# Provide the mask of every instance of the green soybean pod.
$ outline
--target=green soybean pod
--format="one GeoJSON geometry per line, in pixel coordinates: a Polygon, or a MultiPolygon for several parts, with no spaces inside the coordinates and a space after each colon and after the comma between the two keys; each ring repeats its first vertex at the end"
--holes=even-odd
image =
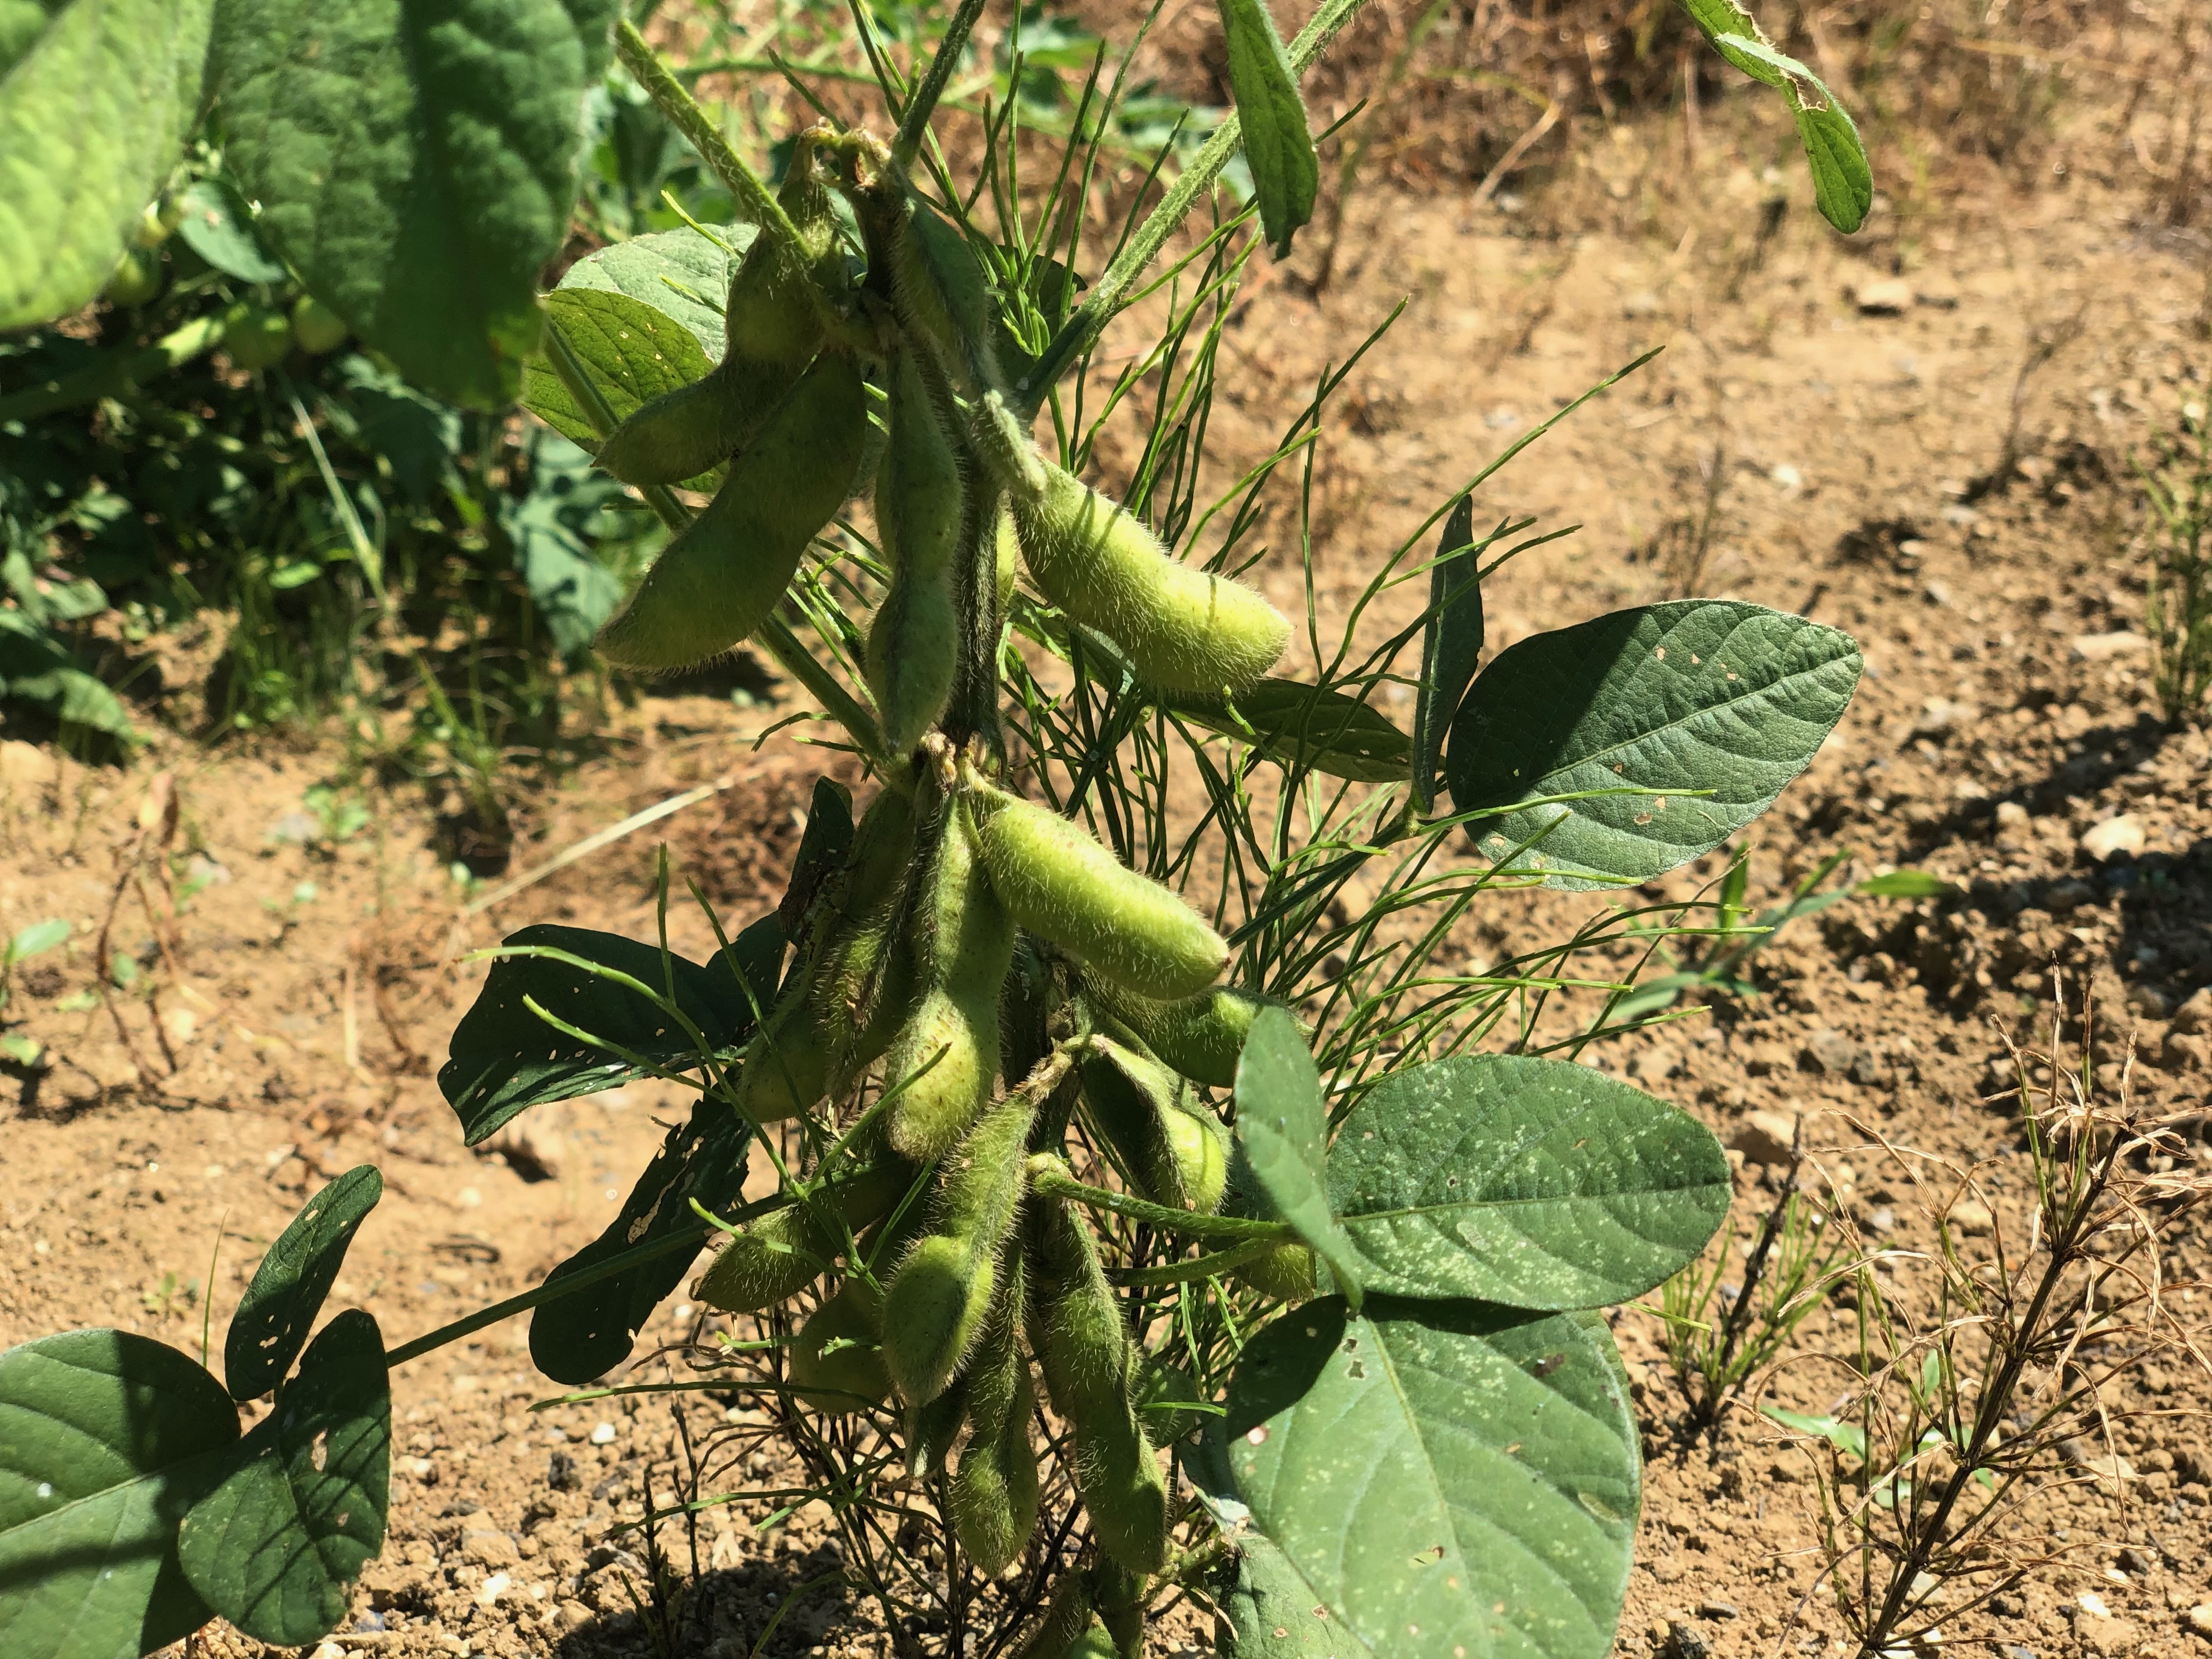
{"type": "Polygon", "coordinates": [[[887,745],[896,754],[908,753],[942,717],[951,694],[957,663],[960,631],[953,585],[953,562],[962,526],[963,484],[959,459],[916,352],[904,348],[893,359],[890,383],[887,441],[878,468],[875,504],[879,541],[892,566],[891,578],[867,635],[866,671],[887,745]]]}
{"type": "Polygon", "coordinates": [[[690,666],[729,650],[767,619],[794,576],[806,548],[845,501],[866,431],[865,390],[858,367],[850,356],[834,349],[820,354],[729,470],[713,501],[661,554],[627,605],[603,629],[596,643],[602,655],[617,667],[662,672],[690,666]]]}
{"type": "Polygon", "coordinates": [[[1133,1347],[1087,1227],[1065,1200],[1035,1202],[1027,1254],[1036,1287],[1029,1331],[1051,1401],[1069,1425],[1075,1481],[1103,1553],[1133,1573],[1156,1571],[1166,1559],[1167,1492],[1160,1466],[1138,1419],[1133,1392],[1133,1347]]]}
{"type": "Polygon", "coordinates": [[[913,943],[927,986],[913,1018],[890,1044],[884,1067],[885,1087],[900,1091],[888,1111],[890,1145],[916,1162],[932,1162],[957,1143],[989,1100],[1000,1061],[999,997],[1013,955],[1015,930],[977,854],[975,835],[962,802],[957,797],[945,802],[948,817],[934,858],[913,943]]]}
{"type": "Polygon", "coordinates": [[[1155,1202],[1210,1212],[1218,1208],[1226,1186],[1229,1155],[1217,1121],[1189,1102],[1189,1085],[1151,1055],[1105,1036],[1093,1036],[1079,1060],[1085,1100],[1095,1127],[1115,1150],[1141,1195],[1155,1202]]]}
{"type": "Polygon", "coordinates": [[[796,1203],[768,1214],[743,1229],[714,1256],[695,1286],[694,1294],[709,1305],[730,1313],[756,1312],[781,1302],[811,1281],[847,1244],[847,1234],[856,1234],[887,1213],[914,1182],[914,1170],[896,1158],[873,1164],[836,1182],[811,1205],[796,1203]],[[842,1219],[842,1227],[823,1218],[819,1206],[842,1219]]]}
{"type": "Polygon", "coordinates": [[[1172,1069],[1191,1080],[1224,1089],[1234,1087],[1237,1066],[1252,1022],[1263,1007],[1280,1005],[1279,1000],[1235,986],[1213,987],[1192,997],[1163,1001],[1143,996],[1103,979],[1091,988],[1109,1012],[1172,1069]]]}
{"type": "Polygon", "coordinates": [[[874,1292],[860,1280],[849,1280],[805,1321],[787,1352],[788,1377],[803,1404],[833,1414],[855,1412],[884,1401],[890,1392],[890,1381],[881,1355],[874,1292]]]}
{"type": "Polygon", "coordinates": [[[1000,1270],[998,1289],[978,1346],[967,1368],[966,1411],[970,1433],[951,1484],[948,1504],[960,1544],[983,1575],[994,1578],[1018,1557],[1036,1528],[1040,1491],[1037,1467],[1028,1433],[1035,1401],[1029,1368],[1019,1345],[1024,1304],[1024,1272],[1018,1249],[1010,1249],[1000,1270]]]}
{"type": "Polygon", "coordinates": [[[954,1447],[965,1424],[967,1377],[957,1377],[936,1399],[909,1407],[904,1419],[909,1472],[918,1479],[929,1480],[946,1473],[954,1447]]]}
{"type": "Polygon", "coordinates": [[[996,520],[994,548],[995,568],[1000,616],[1004,617],[1016,592],[1020,560],[1018,536],[1011,507],[1002,504],[996,520]]]}
{"type": "Polygon", "coordinates": [[[998,1284],[1000,1255],[1014,1226],[1026,1181],[1026,1140],[1036,1109],[1026,1097],[1017,1092],[987,1111],[940,1168],[939,1202],[932,1221],[935,1231],[908,1252],[885,1289],[883,1346],[890,1371],[902,1396],[911,1404],[924,1404],[941,1393],[963,1364],[981,1334],[998,1284]]]}
{"type": "Polygon", "coordinates": [[[890,253],[894,301],[902,323],[930,343],[950,369],[966,377],[979,391],[997,387],[1000,379],[995,348],[996,302],[982,267],[963,234],[909,188],[901,176],[886,173],[884,188],[900,192],[902,198],[893,210],[890,253]]]}
{"type": "MultiPolygon", "coordinates": [[[[642,485],[677,483],[710,471],[753,440],[822,346],[823,330],[806,269],[793,266],[771,237],[757,234],[732,277],[725,304],[726,345],[722,361],[699,380],[656,397],[634,411],[602,441],[596,459],[623,482],[642,485]]],[[[829,192],[819,179],[812,143],[802,136],[778,197],[811,258],[818,260],[832,243],[837,228],[829,192]]]]}
{"type": "Polygon", "coordinates": [[[1079,1650],[1075,1645],[1097,1627],[1093,1624],[1087,1573],[1072,1571],[1063,1576],[1042,1620],[1024,1641],[1015,1659],[1068,1659],[1079,1650]]]}
{"type": "Polygon", "coordinates": [[[1089,1571],[1093,1609],[1111,1644],[1108,1648],[1096,1651],[1109,1651],[1121,1659],[1143,1659],[1146,1620],[1143,1576],[1122,1570],[1109,1560],[1101,1560],[1089,1571]]]}
{"type": "Polygon", "coordinates": [[[1312,1249],[1302,1244],[1290,1243],[1280,1246],[1255,1261],[1232,1270],[1231,1276],[1267,1296],[1294,1303],[1308,1299],[1316,1293],[1316,1261],[1312,1249]]]}
{"type": "Polygon", "coordinates": [[[233,306],[226,314],[222,344],[234,368],[249,372],[264,370],[281,363],[294,343],[289,323],[282,313],[248,301],[233,306]]]}
{"type": "Polygon", "coordinates": [[[981,786],[968,796],[984,862],[999,896],[1020,925],[1078,956],[1094,972],[1146,996],[1170,999],[1194,994],[1215,980],[1229,960],[1229,947],[1201,918],[1170,890],[1126,867],[1079,825],[1006,792],[981,786]]]}
{"type": "Polygon", "coordinates": [[[1289,639],[1289,621],[1252,588],[1170,557],[1145,526],[1126,510],[1058,467],[1047,466],[1047,487],[1034,503],[1014,500],[1021,549],[1029,570],[1045,595],[1075,620],[1103,630],[1126,651],[1139,679],[1159,690],[1215,695],[1244,690],[1261,678],[1281,656],[1289,639]]]}
{"type": "Polygon", "coordinates": [[[293,335],[301,350],[312,356],[325,355],[337,349],[350,337],[351,331],[343,318],[312,295],[301,294],[295,301],[289,314],[293,335]]]}
{"type": "Polygon", "coordinates": [[[799,1115],[823,1099],[828,1091],[836,1035],[806,975],[769,1011],[744,1049],[736,1090],[736,1106],[740,1115],[754,1124],[775,1122],[799,1115]]]}

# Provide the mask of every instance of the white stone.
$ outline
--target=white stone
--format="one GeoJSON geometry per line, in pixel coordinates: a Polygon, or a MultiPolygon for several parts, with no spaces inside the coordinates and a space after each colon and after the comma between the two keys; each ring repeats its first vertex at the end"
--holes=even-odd
{"type": "Polygon", "coordinates": [[[1911,285],[1903,278],[1892,277],[1874,280],[1860,283],[1854,289],[1853,299],[1861,313],[1873,315],[1893,315],[1909,309],[1914,302],[1914,293],[1911,285]]]}
{"type": "Polygon", "coordinates": [[[2147,826],[2140,817],[2134,814],[2121,814],[2095,825],[2081,836],[2079,844],[2082,853],[2102,863],[2121,854],[2134,856],[2142,854],[2148,842],[2147,826]]]}
{"type": "Polygon", "coordinates": [[[2085,661],[2102,662],[2148,651],[2151,643],[2145,636],[2128,630],[2076,635],[2069,641],[2069,647],[2074,655],[2085,661]]]}

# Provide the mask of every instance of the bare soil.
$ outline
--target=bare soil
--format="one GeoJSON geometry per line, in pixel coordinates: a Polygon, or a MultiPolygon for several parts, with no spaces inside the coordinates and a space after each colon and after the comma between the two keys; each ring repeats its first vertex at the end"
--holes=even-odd
{"type": "MultiPolygon", "coordinates": [[[[1322,615],[1337,617],[1374,562],[1533,422],[1653,345],[1667,350],[1484,486],[1481,510],[1583,528],[1508,568],[1489,590],[1490,645],[1683,591],[1735,595],[1818,617],[1857,635],[1869,663],[1856,703],[1812,768],[1756,829],[1754,898],[1768,900],[1838,848],[1850,877],[1913,866],[1957,884],[1940,900],[1849,902],[1784,935],[1756,959],[1763,994],[1589,1055],[1700,1115],[1740,1150],[1745,1210],[1771,1201],[1754,1113],[1802,1115],[1829,1187],[1870,1237],[1924,1245],[1922,1190],[1878,1142],[1990,1166],[1994,1224],[2018,1224],[2027,1192],[2000,1059],[2049,1007],[2052,968],[2093,995],[2106,1042],[2100,1080],[2163,1115],[2202,1112],[2212,1085],[2212,744],[2203,726],[2164,725],[2150,696],[2132,453],[2211,392],[2204,243],[2138,224],[2136,193],[2081,177],[1918,210],[1909,260],[1877,226],[1878,267],[1791,205],[1760,236],[1761,203],[1804,192],[1709,127],[1680,195],[1708,205],[1562,230],[1448,198],[1375,195],[1354,202],[1333,284],[1319,296],[1273,267],[1231,333],[1214,440],[1224,480],[1404,295],[1412,307],[1359,366],[1315,475],[1322,615]]],[[[646,1086],[539,1110],[501,1152],[466,1152],[431,1076],[484,970],[467,955],[528,921],[556,920],[651,937],[658,843],[737,922],[775,902],[823,752],[758,730],[804,705],[787,687],[765,711],[704,696],[647,698],[614,720],[595,759],[520,801],[515,868],[525,871],[641,807],[717,779],[727,787],[477,914],[445,867],[432,812],[406,791],[372,796],[368,825],[332,844],[301,801],[340,767],[337,749],[200,748],[168,738],[126,769],[88,769],[21,743],[0,746],[0,921],[68,918],[75,939],[19,973],[5,1018],[51,1054],[9,1074],[5,1193],[0,1193],[0,1343],[103,1322],[192,1346],[210,1314],[219,1334],[261,1251],[315,1183],[359,1162],[380,1163],[390,1185],[336,1290],[400,1340],[530,1285],[605,1224],[680,1104],[646,1086]],[[193,891],[173,929],[139,814],[161,773],[182,805],[170,868],[193,891]],[[102,929],[141,974],[100,1003],[102,929]]],[[[392,1540],[363,1578],[343,1652],[587,1656],[643,1653],[634,1520],[683,1462],[667,1406],[620,1398],[549,1410],[515,1320],[398,1373],[392,1540]]],[[[1814,1585],[1814,1502],[1802,1460],[1755,1417],[1733,1417],[1715,1447],[1683,1448],[1656,1322],[1632,1310],[1616,1319],[1646,1420],[1650,1491],[1620,1647],[1685,1659],[1824,1650],[1840,1630],[1814,1585]]],[[[2212,1389],[2179,1366],[2138,1376],[2117,1404],[2168,1413],[2124,1435],[2130,1478],[2067,1488],[2069,1561],[1956,1633],[2034,1654],[2202,1651],[2185,1610],[2212,1597],[2212,1389]]],[[[835,1565],[830,1528],[813,1510],[763,1533],[760,1502],[712,1511],[697,1532],[708,1655],[745,1656],[793,1595],[763,1654],[877,1654],[867,1612],[809,1583],[835,1565]]],[[[1492,957],[1597,902],[1500,898],[1468,932],[1465,957],[1492,957]]],[[[1590,198],[1616,202],[1680,131],[1654,125],[1590,156],[1590,198]]],[[[2177,1282],[2205,1277],[2202,1225],[2169,1254],[2177,1282]]],[[[679,1291],[647,1337],[680,1341],[696,1317],[679,1291]]],[[[1654,886],[1650,897],[1686,898],[1717,872],[1712,863],[1654,886]]],[[[1802,1332],[1800,1357],[1844,1343],[1841,1315],[1802,1332]]],[[[1296,566],[1280,552],[1262,570],[1279,601],[1297,599],[1296,566]]],[[[1205,1621],[1184,1618],[1156,1651],[1198,1651],[1205,1621]]],[[[677,906],[672,944],[702,954],[705,927],[677,906]]],[[[1818,1389],[1784,1375],[1781,1395],[1819,1410],[1818,1389]]],[[[730,1481],[771,1482],[775,1466],[757,1454],[730,1481]]],[[[261,1651],[218,1627],[204,1652],[261,1651]]]]}

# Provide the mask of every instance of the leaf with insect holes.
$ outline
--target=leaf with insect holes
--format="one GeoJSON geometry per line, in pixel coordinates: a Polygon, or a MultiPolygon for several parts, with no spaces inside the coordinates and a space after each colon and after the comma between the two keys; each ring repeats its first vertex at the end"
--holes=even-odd
{"type": "Polygon", "coordinates": [[[1624,611],[1521,641],[1497,655],[1474,684],[1452,724],[1445,773],[1456,812],[1490,811],[1468,826],[1468,836],[1493,860],[1531,842],[1514,866],[1541,872],[1547,886],[1575,890],[1642,882],[1710,851],[1764,810],[1807,765],[1850,702],[1863,663],[1856,641],[1838,630],[1748,603],[1693,599],[1624,611]]]}
{"type": "Polygon", "coordinates": [[[1334,1274],[1339,1285],[1357,1306],[1363,1290],[1361,1265],[1351,1242],[1331,1214],[1324,1180],[1328,1123],[1317,1069],[1295,1019],[1286,1009],[1269,1006],[1253,1020],[1237,1066],[1235,1089],[1237,1114],[1235,1133],[1242,1162],[1259,1199],[1314,1249],[1334,1274]]]}
{"type": "Polygon", "coordinates": [[[1318,187],[1318,161],[1295,73],[1265,0],[1217,0],[1225,34],[1230,82],[1266,239],[1277,259],[1288,257],[1295,232],[1310,219],[1318,187]]]}
{"type": "Polygon", "coordinates": [[[329,1182],[291,1221],[262,1259],[229,1326],[224,1346],[225,1377],[234,1400],[254,1399],[278,1386],[303,1346],[359,1227],[380,1199],[383,1185],[380,1170],[364,1164],[329,1182]]]}
{"type": "MultiPolygon", "coordinates": [[[[672,1129],[617,1216],[593,1242],[556,1267],[546,1283],[588,1270],[611,1256],[697,1224],[691,1200],[718,1214],[736,1202],[744,1180],[748,1127],[723,1101],[704,1098],[694,1107],[688,1123],[672,1129]]],[[[534,1312],[529,1334],[532,1358],[540,1371],[556,1382],[573,1386],[585,1384],[615,1369],[629,1357],[636,1334],[684,1277],[704,1242],[702,1237],[689,1249],[678,1249],[542,1305],[534,1312]]]]}
{"type": "MultiPolygon", "coordinates": [[[[657,1000],[668,994],[657,945],[589,930],[543,923],[522,929],[505,940],[501,949],[519,953],[495,958],[478,999],[456,1027],[438,1085],[461,1121],[466,1145],[477,1146],[520,1112],[535,1105],[611,1089],[654,1070],[682,1070],[701,1063],[694,1040],[657,1000]],[[532,1011],[532,1003],[566,1024],[627,1052],[629,1058],[556,1029],[532,1011]],[[650,996],[623,981],[625,977],[651,989],[650,996]]],[[[717,1057],[732,1059],[753,1029],[755,1003],[764,1007],[772,998],[785,940],[770,916],[749,927],[710,967],[672,955],[665,959],[676,1006],[697,1026],[717,1057]]]]}
{"type": "Polygon", "coordinates": [[[388,1374],[379,1326],[367,1311],[351,1309],[337,1316],[307,1349],[298,1374],[278,1395],[273,1412],[231,1450],[224,1479],[185,1514],[178,1536],[177,1556],[192,1588],[216,1612],[256,1640],[287,1647],[306,1644],[333,1630],[346,1613],[353,1580],[382,1547],[389,1503],[391,1423],[388,1374]]]}
{"type": "MultiPolygon", "coordinates": [[[[1224,1430],[1237,1498],[1249,1509],[1250,1526],[1280,1553],[1249,1595],[1322,1613],[1344,1641],[1337,1655],[1392,1655],[1394,1659],[1605,1659],[1626,1591],[1640,1499],[1639,1437],[1625,1379],[1602,1320],[1581,1314],[1529,1314],[1472,1303],[1370,1298],[1364,1316],[1330,1296],[1285,1312],[1247,1344],[1230,1386],[1224,1430]]],[[[1310,1649],[1261,1648],[1288,1659],[1310,1649]]]]}
{"type": "MultiPolygon", "coordinates": [[[[544,298],[546,322],[579,360],[618,422],[647,401],[704,377],[712,367],[694,333],[672,318],[623,293],[582,288],[556,291],[544,298]]],[[[577,444],[595,452],[601,434],[544,356],[533,356],[525,366],[520,401],[526,408],[577,444]]]]}
{"type": "Polygon", "coordinates": [[[511,402],[539,328],[536,277],[566,236],[577,186],[582,106],[608,60],[614,0],[447,0],[433,7],[397,0],[231,0],[221,9],[210,61],[222,108],[225,162],[264,205],[258,228],[313,293],[416,385],[457,404],[492,410],[511,402]]]}
{"type": "Polygon", "coordinates": [[[58,1659],[149,1653],[189,1633],[214,1616],[185,1580],[176,1557],[176,1530],[185,1512],[220,1477],[240,1435],[236,1408],[214,1376],[180,1352],[148,1338],[113,1330],[86,1329],[42,1338],[0,1353],[0,1648],[12,1659],[58,1659]]]}
{"type": "Polygon", "coordinates": [[[727,247],[690,226],[630,239],[587,254],[568,269],[556,290],[562,293],[604,292],[621,294],[678,323],[693,334],[708,362],[720,362],[726,347],[723,309],[732,270],[758,232],[753,226],[733,225],[716,228],[727,247]]]}
{"type": "Polygon", "coordinates": [[[1478,550],[1474,542],[1472,496],[1462,496],[1452,507],[1443,529],[1437,560],[1431,567],[1428,617],[1425,627],[1413,735],[1413,792],[1415,806],[1425,814],[1434,809],[1437,776],[1451,720],[1474,677],[1485,639],[1485,613],[1478,575],[1478,550]]]}
{"type": "Polygon", "coordinates": [[[142,212],[167,181],[200,109],[214,0],[43,0],[0,9],[0,331],[65,316],[93,299],[107,282],[142,212]]]}
{"type": "Polygon", "coordinates": [[[1397,1071],[1377,1084],[1340,1127],[1327,1166],[1329,1204],[1358,1255],[1368,1291],[1399,1296],[1475,1298],[1510,1306],[1546,1310],[1595,1308],[1638,1297],[1696,1257],[1725,1216],[1732,1192],[1729,1163],[1712,1133],[1679,1109],[1584,1066],[1538,1056],[1485,1055],[1454,1058],[1397,1071]]]}
{"type": "Polygon", "coordinates": [[[1733,0],[1680,0],[1684,9],[1720,57],[1750,77],[1782,93],[1797,126],[1813,178],[1820,211],[1837,229],[1847,234],[1859,229],[1872,203],[1872,173],[1854,123],[1827,86],[1803,64],[1776,50],[1747,10],[1733,0]]]}

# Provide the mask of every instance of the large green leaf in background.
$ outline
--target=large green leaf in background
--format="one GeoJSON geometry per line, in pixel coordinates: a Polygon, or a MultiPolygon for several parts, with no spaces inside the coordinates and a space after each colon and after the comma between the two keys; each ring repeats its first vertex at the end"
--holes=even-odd
{"type": "Polygon", "coordinates": [[[175,1552],[176,1530],[187,1509],[219,1479],[240,1435],[235,1407],[215,1377],[179,1352],[145,1337],[112,1330],[80,1330],[46,1337],[0,1353],[0,1651],[11,1659],[132,1659],[189,1633],[212,1616],[182,1575],[175,1552]]]}
{"type": "Polygon", "coordinates": [[[1327,1115],[1316,1064],[1294,1018],[1283,1007],[1268,1007],[1255,1018],[1239,1058],[1235,1083],[1237,1146],[1243,1166],[1267,1209],[1283,1220],[1328,1264],[1340,1287],[1358,1305],[1363,1285],[1360,1261],[1330,1212],[1323,1173],[1327,1154],[1327,1115]]]}
{"type": "Polygon", "coordinates": [[[1710,851],[1768,806],[1809,762],[1846,708],[1863,665],[1856,642],[1838,630],[1744,602],[1691,599],[1625,611],[1519,641],[1499,654],[1474,683],[1452,725],[1445,771],[1455,811],[1516,807],[1516,803],[1580,793],[1590,798],[1522,806],[1470,824],[1468,833],[1494,860],[1534,841],[1522,862],[1546,872],[1547,884],[1571,890],[1644,881],[1710,851]]]}
{"type": "Polygon", "coordinates": [[[1629,1573],[1641,1491],[1638,1427],[1603,1321],[1576,1314],[1532,1315],[1466,1302],[1409,1302],[1372,1297],[1362,1316],[1333,1296],[1285,1312],[1250,1341],[1230,1386],[1224,1428],[1237,1497],[1277,1554],[1255,1550],[1255,1579],[1230,1608],[1303,1605],[1345,1638],[1334,1649],[1312,1644],[1310,1626],[1266,1626],[1255,1651],[1269,1659],[1389,1655],[1395,1659],[1603,1659],[1610,1646],[1629,1573]]]}
{"type": "Polygon", "coordinates": [[[605,68],[616,0],[226,0],[211,59],[228,161],[264,207],[258,228],[313,292],[416,383],[458,404],[493,409],[511,401],[538,328],[537,274],[564,240],[576,188],[581,102],[605,68]]]}
{"type": "Polygon", "coordinates": [[[1370,1291],[1413,1297],[1466,1297],[1535,1309],[1593,1308],[1638,1297],[1696,1257],[1725,1216],[1731,1195],[1730,1169],[1712,1133],[1679,1109],[1583,1065],[1535,1056],[1461,1057],[1401,1070],[1380,1082],[1342,1126],[1327,1164],[1330,1206],[1358,1254],[1370,1291]]]}
{"type": "Polygon", "coordinates": [[[176,1547],[185,1576],[209,1606],[250,1637],[279,1645],[301,1645],[335,1628],[346,1612],[352,1582],[383,1543],[389,1500],[390,1394],[384,1347],[374,1318],[357,1308],[338,1314],[307,1351],[298,1375],[279,1394],[274,1410],[234,1449],[223,1480],[185,1516],[176,1547]]]}
{"type": "Polygon", "coordinates": [[[358,1229],[382,1195],[383,1180],[377,1167],[363,1164],[333,1178],[301,1210],[263,1257],[228,1328],[224,1346],[225,1379],[233,1398],[249,1401],[273,1389],[282,1380],[302,1348],[358,1229]]]}
{"type": "Polygon", "coordinates": [[[13,0],[0,7],[0,330],[64,316],[92,299],[105,284],[143,209],[166,184],[199,108],[214,0],[13,0]]]}

